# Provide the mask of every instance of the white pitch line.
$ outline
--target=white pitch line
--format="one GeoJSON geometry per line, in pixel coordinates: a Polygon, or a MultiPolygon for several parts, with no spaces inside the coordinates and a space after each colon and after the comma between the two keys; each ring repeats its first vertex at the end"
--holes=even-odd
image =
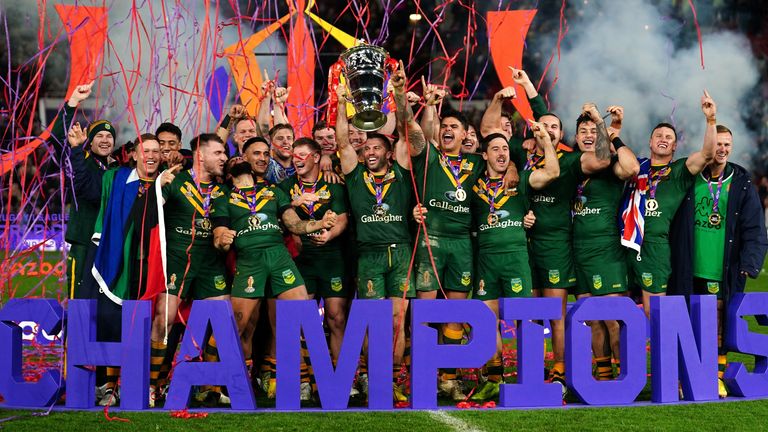
{"type": "Polygon", "coordinates": [[[438,410],[434,411],[427,411],[430,417],[450,427],[457,432],[484,432],[480,429],[474,428],[468,423],[456,417],[452,416],[443,410],[438,410]]]}

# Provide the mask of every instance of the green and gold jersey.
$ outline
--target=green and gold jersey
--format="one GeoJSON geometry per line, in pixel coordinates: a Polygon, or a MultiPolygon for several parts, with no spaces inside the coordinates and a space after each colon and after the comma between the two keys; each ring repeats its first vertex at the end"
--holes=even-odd
{"type": "Polygon", "coordinates": [[[527,243],[526,234],[523,224],[523,219],[530,207],[529,196],[530,191],[529,180],[531,171],[520,171],[520,182],[515,192],[507,194],[501,178],[495,179],[479,178],[472,188],[471,200],[472,212],[475,216],[475,228],[478,233],[478,240],[479,250],[483,253],[499,253],[527,251],[527,243]],[[491,203],[492,201],[495,211],[491,215],[491,203]]]}
{"type": "Polygon", "coordinates": [[[346,186],[350,201],[350,208],[356,224],[357,236],[357,243],[362,251],[392,244],[407,244],[411,242],[408,221],[408,217],[411,213],[413,208],[412,197],[412,186],[409,178],[410,173],[396,162],[384,176],[373,176],[362,163],[358,164],[353,171],[346,176],[346,186]],[[376,184],[380,184],[382,207],[377,206],[376,194],[377,189],[376,184]]]}
{"type": "Polygon", "coordinates": [[[646,207],[644,215],[644,242],[668,243],[669,228],[673,218],[689,189],[693,184],[695,179],[686,166],[687,158],[682,158],[667,165],[651,166],[648,180],[649,188],[646,194],[646,207]],[[658,178],[655,194],[656,205],[650,204],[651,198],[650,192],[654,178],[658,178]]]}
{"type": "MultiPolygon", "coordinates": [[[[530,232],[531,238],[541,241],[555,241],[570,242],[572,229],[571,214],[572,199],[577,185],[583,180],[584,175],[581,169],[581,158],[582,152],[578,151],[567,152],[558,150],[557,154],[559,159],[560,176],[543,189],[536,191],[531,191],[531,207],[536,218],[536,222],[530,232]]],[[[543,166],[543,157],[534,156],[534,160],[529,169],[534,170],[543,166]]]]}
{"type": "Polygon", "coordinates": [[[459,238],[465,238],[469,236],[472,219],[470,208],[470,191],[485,168],[485,162],[480,155],[474,154],[443,155],[437,146],[431,144],[430,148],[424,150],[420,155],[413,158],[412,163],[417,189],[421,203],[429,210],[429,216],[426,221],[429,235],[459,238]],[[456,177],[461,187],[462,192],[458,192],[456,177]],[[426,171],[426,188],[425,185],[425,169],[426,171]]]}
{"type": "Polygon", "coordinates": [[[263,181],[258,183],[253,187],[247,187],[240,189],[234,187],[214,200],[214,208],[216,212],[217,224],[226,226],[235,231],[234,247],[238,251],[253,251],[272,246],[283,245],[282,232],[278,220],[283,211],[290,206],[290,200],[287,194],[275,185],[268,185],[263,181]]]}
{"type": "Polygon", "coordinates": [[[191,244],[193,248],[208,248],[213,247],[213,239],[211,218],[218,216],[211,202],[225,194],[225,187],[214,182],[206,183],[201,182],[198,188],[189,171],[185,170],[177,174],[172,182],[162,187],[164,203],[165,224],[167,249],[177,251],[186,251],[191,244]]]}
{"type": "Polygon", "coordinates": [[[618,217],[625,182],[617,177],[613,171],[613,165],[588,177],[580,182],[576,188],[576,194],[573,201],[573,238],[575,243],[586,244],[613,242],[619,242],[618,217]]]}
{"type": "MultiPolygon", "coordinates": [[[[337,214],[347,213],[346,197],[343,186],[336,184],[330,184],[325,181],[321,172],[316,183],[308,183],[300,181],[297,176],[292,176],[282,182],[279,186],[292,200],[296,199],[304,193],[314,193],[318,195],[319,201],[310,206],[303,205],[295,209],[299,217],[303,220],[321,220],[327,211],[331,210],[337,214]]],[[[310,236],[317,235],[319,232],[301,236],[302,244],[302,256],[322,255],[324,251],[333,250],[340,250],[339,237],[334,239],[322,246],[316,246],[310,241],[310,236]]]]}
{"type": "Polygon", "coordinates": [[[726,213],[733,171],[730,165],[726,165],[726,169],[718,179],[705,177],[704,172],[695,178],[694,193],[694,218],[693,241],[693,276],[714,281],[722,281],[726,234],[726,213]],[[715,210],[715,202],[717,198],[717,210],[715,210]]]}

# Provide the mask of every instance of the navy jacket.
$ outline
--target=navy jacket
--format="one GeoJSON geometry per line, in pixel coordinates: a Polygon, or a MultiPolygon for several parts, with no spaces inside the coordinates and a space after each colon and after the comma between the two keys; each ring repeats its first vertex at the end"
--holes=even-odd
{"type": "MultiPolygon", "coordinates": [[[[721,288],[725,302],[734,294],[744,291],[746,280],[740,273],[745,272],[754,278],[760,273],[768,247],[764,215],[756,187],[752,182],[748,171],[741,166],[729,162],[728,165],[733,169],[733,173],[726,212],[725,250],[723,266],[724,270],[721,288]]],[[[671,295],[693,295],[693,252],[694,198],[694,187],[691,187],[685,199],[679,208],[673,221],[670,232],[670,243],[672,250],[672,265],[673,269],[667,293],[671,295]]]]}

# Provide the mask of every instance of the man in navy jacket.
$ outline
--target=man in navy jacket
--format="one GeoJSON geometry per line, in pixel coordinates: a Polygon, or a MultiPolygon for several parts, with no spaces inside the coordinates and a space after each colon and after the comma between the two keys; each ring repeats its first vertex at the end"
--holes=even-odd
{"type": "Polygon", "coordinates": [[[731,131],[725,126],[717,125],[717,142],[715,158],[697,178],[677,212],[670,231],[673,270],[668,294],[688,295],[695,294],[717,294],[718,302],[719,391],[722,398],[728,394],[721,378],[726,366],[726,352],[723,348],[722,337],[725,321],[721,318],[727,309],[729,300],[733,295],[744,291],[747,276],[756,278],[761,270],[768,246],[763,212],[758,194],[748,171],[739,165],[727,161],[732,149],[733,139],[731,131]]]}

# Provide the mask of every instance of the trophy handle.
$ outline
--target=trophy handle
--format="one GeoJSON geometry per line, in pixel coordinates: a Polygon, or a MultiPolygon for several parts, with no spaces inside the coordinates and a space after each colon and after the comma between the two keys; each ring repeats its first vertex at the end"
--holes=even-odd
{"type": "Polygon", "coordinates": [[[340,59],[329,68],[328,84],[329,98],[326,117],[326,122],[329,128],[335,128],[338,111],[338,99],[336,91],[340,83],[340,78],[344,65],[344,61],[340,59]]]}

